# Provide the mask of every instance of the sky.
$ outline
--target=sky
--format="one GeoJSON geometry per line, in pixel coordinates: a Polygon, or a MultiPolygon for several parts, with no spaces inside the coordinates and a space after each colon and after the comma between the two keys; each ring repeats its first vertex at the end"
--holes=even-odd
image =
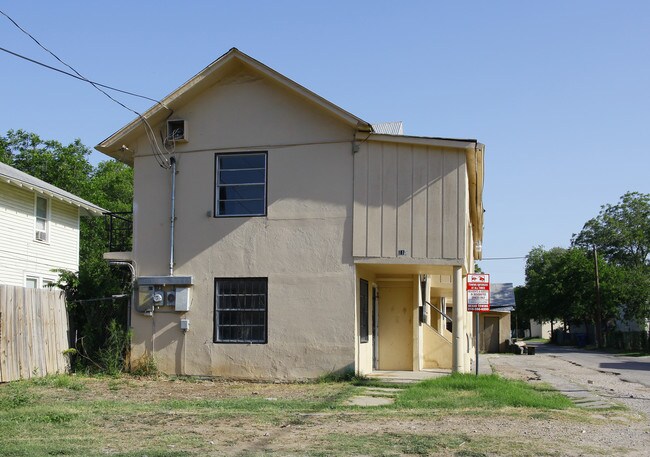
{"type": "MultiPolygon", "coordinates": [[[[541,2],[503,1],[246,1],[128,1],[94,2],[78,0],[13,2],[0,0],[0,9],[88,79],[157,99],[164,97],[233,46],[368,122],[403,121],[406,135],[477,139],[486,146],[484,204],[486,210],[483,252],[484,259],[515,257],[519,259],[480,261],[480,266],[496,282],[524,283],[525,256],[534,246],[568,246],[572,236],[607,203],[615,203],[627,191],[650,193],[650,154],[645,143],[650,126],[650,1],[548,0],[541,2]]],[[[77,138],[91,148],[132,120],[135,116],[86,84],[0,52],[0,134],[20,128],[67,144],[77,138]]],[[[0,15],[0,47],[58,67],[63,67],[5,18],[0,15]]],[[[152,103],[121,95],[118,99],[141,113],[152,103]]],[[[109,158],[97,152],[90,159],[95,163],[109,158]]]]}

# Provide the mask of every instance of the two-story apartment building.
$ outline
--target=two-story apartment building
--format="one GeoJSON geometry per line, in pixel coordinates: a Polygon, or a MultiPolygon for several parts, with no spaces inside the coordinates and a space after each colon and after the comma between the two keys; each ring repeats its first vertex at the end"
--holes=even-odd
{"type": "Polygon", "coordinates": [[[43,288],[57,280],[58,274],[52,270],[59,269],[77,271],[79,267],[79,216],[101,216],[105,210],[79,197],[3,163],[0,163],[0,284],[33,288],[43,288]]]}
{"type": "Polygon", "coordinates": [[[324,99],[234,48],[95,148],[134,167],[134,223],[132,252],[107,253],[105,258],[132,262],[138,278],[132,313],[132,361],[152,355],[161,370],[169,373],[247,378],[302,379],[347,369],[366,374],[374,370],[419,370],[435,366],[468,372],[472,358],[471,317],[466,311],[464,279],[480,255],[483,225],[483,145],[476,141],[388,134],[324,99]],[[166,138],[161,146],[159,132],[166,138]]]}

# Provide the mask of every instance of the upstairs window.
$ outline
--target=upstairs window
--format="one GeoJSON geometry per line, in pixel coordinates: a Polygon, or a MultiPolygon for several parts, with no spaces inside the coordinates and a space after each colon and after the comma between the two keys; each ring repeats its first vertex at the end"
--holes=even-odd
{"type": "Polygon", "coordinates": [[[48,199],[36,195],[35,208],[35,241],[47,242],[49,237],[48,238],[49,216],[49,203],[48,199]]]}
{"type": "Polygon", "coordinates": [[[214,213],[215,217],[234,216],[262,216],[266,214],[266,189],[267,167],[267,153],[222,154],[216,154],[215,167],[215,204],[214,213]]]}

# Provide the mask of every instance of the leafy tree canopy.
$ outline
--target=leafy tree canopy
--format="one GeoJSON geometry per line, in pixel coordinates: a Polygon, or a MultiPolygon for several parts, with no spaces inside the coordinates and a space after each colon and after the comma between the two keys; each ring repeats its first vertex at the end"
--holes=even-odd
{"type": "Polygon", "coordinates": [[[628,192],[622,196],[616,205],[603,205],[599,215],[587,222],[580,233],[573,236],[571,249],[555,248],[547,250],[542,247],[533,248],[527,257],[526,270],[526,285],[519,293],[523,302],[518,304],[518,312],[539,320],[585,321],[595,324],[599,346],[603,341],[602,334],[606,321],[622,317],[639,320],[647,318],[650,314],[650,194],[628,192]],[[596,287],[596,258],[598,270],[599,288],[596,287]]]}
{"type": "MultiPolygon", "coordinates": [[[[91,151],[78,139],[67,145],[55,140],[43,140],[38,135],[20,130],[9,130],[4,136],[0,136],[0,160],[20,170],[96,204],[110,211],[130,212],[132,207],[133,185],[133,173],[131,168],[121,163],[111,160],[100,162],[95,168],[88,160],[91,151]]],[[[112,267],[103,259],[103,254],[107,249],[108,232],[103,217],[83,217],[80,223],[80,255],[78,272],[57,271],[60,276],[59,285],[66,290],[68,297],[68,307],[73,334],[77,332],[84,342],[84,351],[90,358],[97,358],[101,348],[109,336],[107,332],[111,322],[115,320],[125,325],[126,321],[125,303],[118,303],[105,297],[127,292],[130,285],[129,271],[112,267]],[[88,302],[95,299],[102,300],[88,302]]]]}
{"type": "Polygon", "coordinates": [[[572,245],[588,249],[595,245],[598,250],[608,261],[622,266],[635,267],[650,265],[650,195],[636,192],[628,192],[622,196],[617,204],[613,205],[609,204],[602,206],[599,215],[586,223],[580,233],[573,236],[572,245]]]}

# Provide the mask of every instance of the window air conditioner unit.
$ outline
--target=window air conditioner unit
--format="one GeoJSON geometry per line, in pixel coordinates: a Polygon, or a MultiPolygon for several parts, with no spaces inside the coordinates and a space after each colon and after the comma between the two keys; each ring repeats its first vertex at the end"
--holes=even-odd
{"type": "Polygon", "coordinates": [[[184,142],[188,140],[187,133],[187,124],[185,120],[179,119],[174,120],[167,120],[167,141],[184,142]]]}
{"type": "Polygon", "coordinates": [[[38,241],[47,241],[47,232],[43,231],[36,231],[35,238],[38,241]]]}

